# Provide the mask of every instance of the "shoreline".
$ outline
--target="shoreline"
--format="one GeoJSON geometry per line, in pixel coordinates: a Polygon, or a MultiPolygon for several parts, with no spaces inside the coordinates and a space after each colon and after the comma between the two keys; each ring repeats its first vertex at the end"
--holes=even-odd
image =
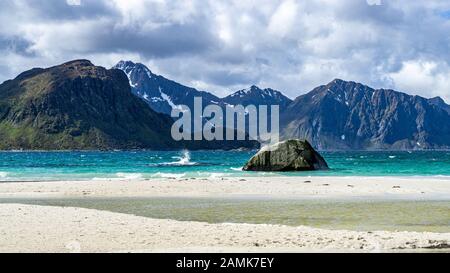
{"type": "Polygon", "coordinates": [[[95,197],[171,197],[194,198],[201,197],[218,198],[253,197],[287,199],[353,199],[357,198],[427,200],[450,200],[450,179],[442,178],[392,177],[329,177],[325,176],[309,177],[287,177],[233,177],[211,178],[180,178],[128,179],[124,178],[118,179],[63,181],[31,182],[10,182],[0,183],[0,198],[8,198],[95,197]]]}
{"type": "MultiPolygon", "coordinates": [[[[166,177],[140,177],[136,178],[132,177],[131,178],[125,177],[96,177],[92,178],[70,179],[25,180],[0,180],[0,184],[5,183],[35,183],[58,182],[84,182],[107,181],[111,182],[116,181],[127,181],[131,180],[138,181],[151,181],[168,179],[171,180],[175,179],[180,180],[189,180],[193,179],[196,180],[227,179],[247,179],[270,178],[295,178],[299,179],[322,178],[344,178],[351,179],[349,178],[382,179],[400,179],[404,180],[419,179],[442,180],[446,180],[450,181],[450,175],[328,175],[282,175],[282,173],[272,173],[268,172],[269,175],[248,175],[253,172],[241,172],[247,175],[228,175],[232,173],[220,173],[224,176],[211,176],[207,177],[201,176],[184,176],[180,177],[178,173],[172,173],[172,177],[168,172],[166,177]]],[[[121,173],[130,175],[139,174],[131,172],[129,173],[121,173]]],[[[8,173],[6,172],[0,172],[1,173],[8,173]]]]}

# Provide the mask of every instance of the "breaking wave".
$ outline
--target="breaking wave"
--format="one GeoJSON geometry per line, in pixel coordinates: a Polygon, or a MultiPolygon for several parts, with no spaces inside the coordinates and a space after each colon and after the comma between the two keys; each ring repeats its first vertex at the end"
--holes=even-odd
{"type": "Polygon", "coordinates": [[[196,162],[192,162],[191,159],[191,157],[189,151],[185,150],[182,156],[175,156],[171,158],[178,159],[178,161],[171,162],[167,162],[161,163],[156,164],[156,166],[193,166],[200,165],[196,162]]]}
{"type": "Polygon", "coordinates": [[[140,173],[124,173],[118,172],[120,173],[116,173],[116,176],[120,178],[129,179],[138,179],[142,178],[142,174],[140,173]]]}

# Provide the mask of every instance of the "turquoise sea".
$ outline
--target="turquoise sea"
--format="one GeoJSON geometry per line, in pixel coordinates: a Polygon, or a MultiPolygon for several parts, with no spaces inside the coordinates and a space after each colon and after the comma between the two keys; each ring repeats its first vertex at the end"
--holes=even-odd
{"type": "Polygon", "coordinates": [[[80,151],[78,152],[0,152],[0,182],[17,181],[80,180],[90,180],[136,178],[148,179],[166,177],[188,178],[193,177],[259,176],[293,175],[304,176],[450,176],[450,151],[404,152],[323,152],[322,154],[332,169],[328,171],[293,173],[262,173],[244,172],[239,169],[256,151],[175,151],[171,152],[145,151],[113,151],[109,152],[89,151],[80,151]]]}

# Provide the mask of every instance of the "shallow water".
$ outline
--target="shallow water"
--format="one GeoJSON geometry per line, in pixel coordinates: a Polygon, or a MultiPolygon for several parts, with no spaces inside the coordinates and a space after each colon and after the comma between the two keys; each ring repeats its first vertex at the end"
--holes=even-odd
{"type": "Polygon", "coordinates": [[[319,176],[450,176],[450,151],[410,152],[322,152],[331,169],[327,171],[291,173],[244,172],[240,169],[245,163],[256,151],[176,151],[168,152],[146,151],[128,151],[106,152],[91,151],[93,152],[0,152],[0,181],[32,181],[55,180],[82,180],[158,178],[165,177],[212,177],[235,176],[274,176],[278,175],[319,176]]]}
{"type": "Polygon", "coordinates": [[[199,221],[213,223],[237,223],[278,224],[296,226],[302,225],[330,229],[342,229],[364,231],[374,230],[436,232],[450,232],[450,201],[387,201],[371,200],[367,201],[321,200],[272,200],[250,199],[205,199],[163,198],[79,198],[77,199],[40,199],[36,200],[24,199],[0,199],[0,203],[19,203],[58,206],[66,206],[88,208],[131,214],[153,218],[170,219],[185,221],[199,221]]]}

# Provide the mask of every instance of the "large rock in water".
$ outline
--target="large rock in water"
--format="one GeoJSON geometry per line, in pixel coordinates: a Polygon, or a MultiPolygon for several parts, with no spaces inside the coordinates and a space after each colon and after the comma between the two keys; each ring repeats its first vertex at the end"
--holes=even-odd
{"type": "Polygon", "coordinates": [[[243,169],[245,171],[299,171],[322,170],[328,169],[328,165],[320,154],[316,152],[310,144],[305,140],[288,140],[261,149],[260,151],[247,162],[243,169]]]}

